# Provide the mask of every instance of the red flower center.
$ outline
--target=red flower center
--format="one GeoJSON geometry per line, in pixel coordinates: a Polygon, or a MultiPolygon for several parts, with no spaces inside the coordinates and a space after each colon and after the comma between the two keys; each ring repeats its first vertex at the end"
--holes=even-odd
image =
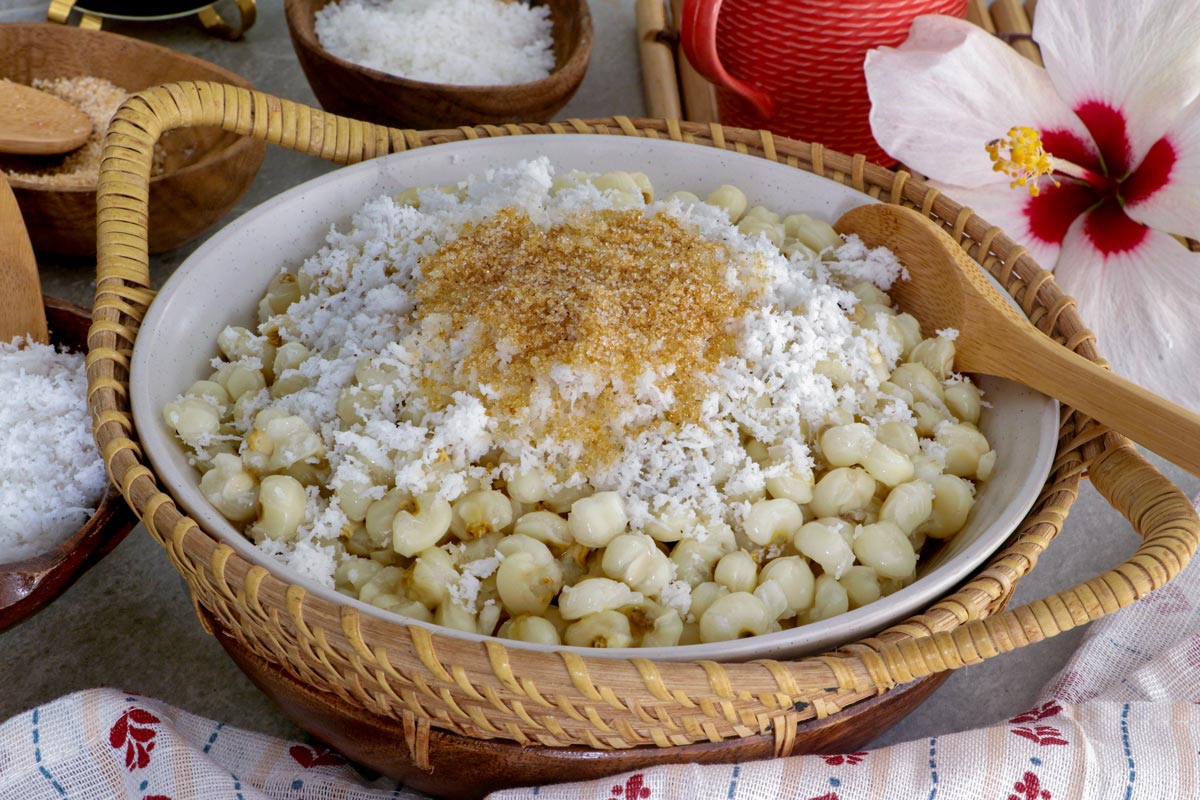
{"type": "Polygon", "coordinates": [[[1124,207],[1146,201],[1169,183],[1177,160],[1176,149],[1166,137],[1156,142],[1135,169],[1131,169],[1133,154],[1126,117],[1123,112],[1102,101],[1087,101],[1075,108],[1075,112],[1091,134],[1095,149],[1071,131],[1058,129],[1042,131],[1043,147],[1054,157],[1082,167],[1090,172],[1086,180],[1062,176],[1059,186],[1046,186],[1037,197],[1030,197],[1024,209],[1033,236],[1046,243],[1061,244],[1072,225],[1082,215],[1086,215],[1083,232],[1100,253],[1109,255],[1130,251],[1140,246],[1150,229],[1128,216],[1124,207]]]}

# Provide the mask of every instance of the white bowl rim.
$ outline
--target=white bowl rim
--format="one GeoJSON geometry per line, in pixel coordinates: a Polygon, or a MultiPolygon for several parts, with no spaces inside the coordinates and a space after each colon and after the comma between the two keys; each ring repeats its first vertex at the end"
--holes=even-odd
{"type": "MultiPolygon", "coordinates": [[[[527,158],[570,140],[588,139],[589,146],[700,150],[718,157],[763,163],[795,174],[790,180],[827,182],[856,194],[863,204],[879,201],[831,180],[755,156],[683,142],[615,136],[566,136],[555,134],[530,134],[522,136],[467,140],[401,152],[337,169],[295,186],[254,207],[216,232],[182,262],[158,293],[141,324],[131,361],[130,396],[135,426],[150,464],[174,501],[209,535],[229,546],[252,564],[264,567],[277,578],[336,605],[347,605],[387,623],[419,626],[439,635],[473,643],[500,642],[506,647],[548,653],[569,652],[588,657],[618,659],[641,658],[660,661],[739,661],[775,656],[756,652],[788,649],[821,652],[803,641],[830,639],[828,629],[844,627],[858,630],[835,639],[844,645],[896,624],[929,606],[972,575],[1007,540],[1033,506],[1050,471],[1057,448],[1060,404],[1047,396],[1039,418],[1030,422],[1041,442],[1036,459],[1025,472],[1019,501],[1008,505],[966,549],[953,557],[957,568],[942,575],[926,575],[880,601],[819,621],[772,633],[723,642],[665,647],[600,649],[564,645],[550,646],[470,633],[401,616],[327,588],[292,570],[259,550],[200,496],[195,475],[180,476],[158,448],[179,446],[172,436],[165,434],[158,408],[152,408],[145,376],[153,374],[143,331],[154,330],[166,316],[168,303],[192,267],[256,221],[293,202],[314,189],[358,181],[363,173],[384,172],[397,162],[431,155],[455,163],[462,151],[507,150],[517,141],[527,158]],[[868,621],[883,615],[886,619],[874,625],[868,621]],[[905,611],[884,611],[901,606],[905,611]]],[[[1001,288],[1002,294],[1017,308],[1016,302],[1001,288]]]]}

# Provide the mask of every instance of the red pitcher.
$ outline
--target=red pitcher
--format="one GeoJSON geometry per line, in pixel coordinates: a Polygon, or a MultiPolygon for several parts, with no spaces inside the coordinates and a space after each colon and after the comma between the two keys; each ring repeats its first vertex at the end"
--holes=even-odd
{"type": "Polygon", "coordinates": [[[782,135],[821,143],[845,153],[863,153],[871,160],[887,164],[894,163],[872,139],[869,122],[869,103],[863,67],[864,55],[871,48],[904,42],[913,18],[927,13],[965,17],[968,0],[684,0],[681,27],[682,46],[692,66],[716,85],[721,123],[737,127],[766,128],[782,135]]]}

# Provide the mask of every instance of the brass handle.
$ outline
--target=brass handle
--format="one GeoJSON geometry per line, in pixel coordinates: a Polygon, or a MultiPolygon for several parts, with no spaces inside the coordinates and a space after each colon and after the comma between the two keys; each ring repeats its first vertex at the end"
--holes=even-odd
{"type": "Polygon", "coordinates": [[[257,13],[255,0],[235,0],[240,16],[240,23],[235,27],[228,24],[216,9],[214,4],[201,9],[198,13],[199,20],[206,30],[213,35],[229,40],[236,40],[241,38],[248,29],[254,25],[257,13]]]}

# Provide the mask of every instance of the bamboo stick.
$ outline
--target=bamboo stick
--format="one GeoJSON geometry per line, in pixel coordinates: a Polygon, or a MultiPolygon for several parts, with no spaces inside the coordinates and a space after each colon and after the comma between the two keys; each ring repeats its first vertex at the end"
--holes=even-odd
{"type": "Polygon", "coordinates": [[[636,19],[645,103],[648,116],[672,119],[682,119],[682,112],[672,47],[663,40],[662,33],[667,28],[665,0],[636,0],[636,19]]]}
{"type": "Polygon", "coordinates": [[[988,9],[988,0],[970,0],[967,10],[967,20],[990,33],[996,32],[990,11],[988,9]]]}
{"type": "MultiPolygon", "coordinates": [[[[1028,37],[1032,32],[1031,25],[1021,0],[996,0],[991,7],[992,15],[996,25],[997,32],[1001,34],[1014,34],[1020,37],[1028,37]]],[[[1039,49],[1030,38],[1016,38],[1011,41],[1011,46],[1019,53],[1039,65],[1043,65],[1039,49]]]]}

